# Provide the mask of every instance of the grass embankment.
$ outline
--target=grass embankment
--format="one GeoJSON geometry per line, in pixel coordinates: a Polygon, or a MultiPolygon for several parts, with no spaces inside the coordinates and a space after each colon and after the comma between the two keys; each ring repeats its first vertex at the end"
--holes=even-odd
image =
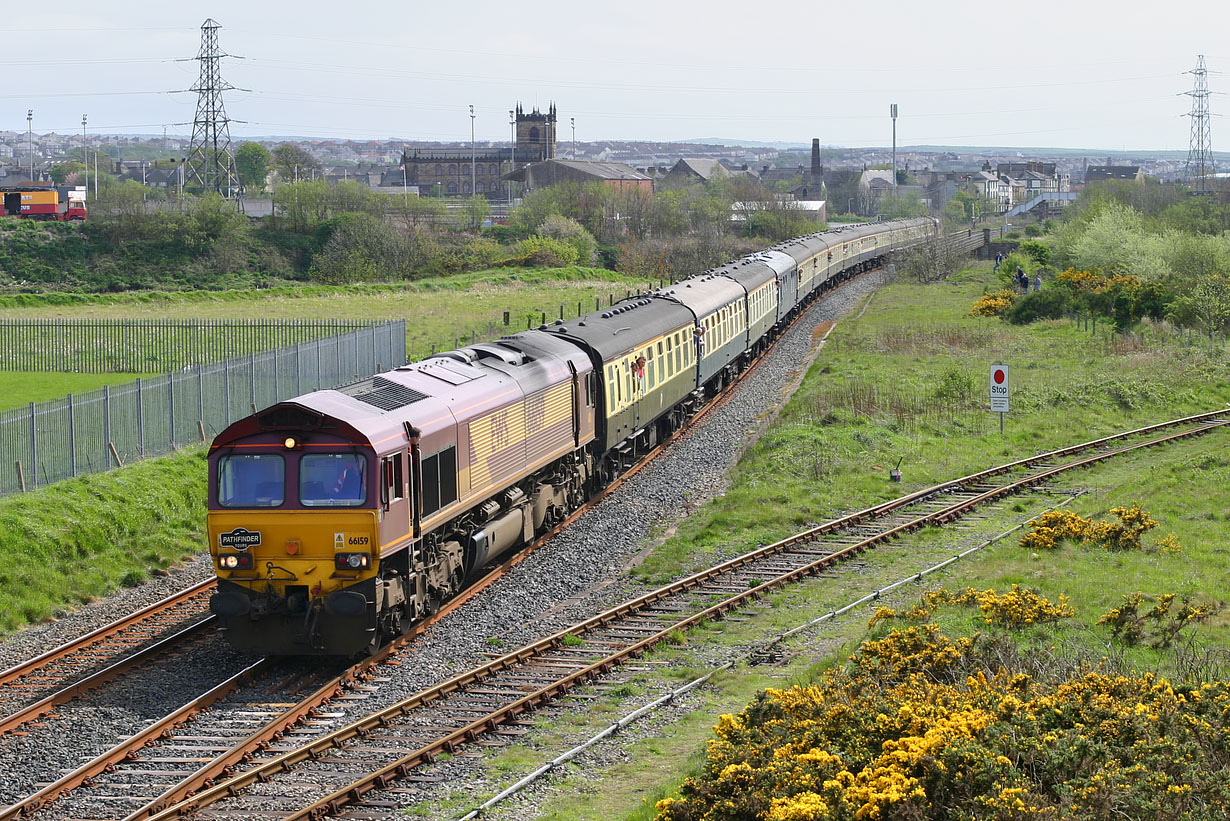
{"type": "MultiPolygon", "coordinates": [[[[1156,328],[1137,336],[1091,335],[1066,320],[1018,327],[966,314],[982,290],[1000,287],[983,265],[942,284],[926,286],[903,282],[877,292],[863,317],[841,322],[786,410],[737,467],[727,494],[700,507],[635,573],[649,585],[711,561],[717,552],[771,542],[814,522],[981,468],[1128,428],[1222,406],[1230,397],[1230,369],[1225,348],[1211,349],[1156,328]],[[989,364],[1011,365],[1012,410],[1001,438],[997,418],[985,409],[989,364]],[[888,471],[903,456],[904,484],[889,483],[888,471]]],[[[1230,463],[1224,430],[1194,442],[1145,453],[1064,479],[1060,486],[1088,491],[1068,507],[1086,517],[1110,520],[1109,509],[1137,501],[1160,523],[1143,538],[1147,551],[1114,551],[1068,543],[1053,552],[1021,548],[1015,535],[902,593],[893,604],[906,607],[931,586],[1007,590],[1014,583],[1036,587],[1052,601],[1067,595],[1075,614],[1068,619],[1013,634],[1018,647],[1065,669],[1104,663],[1110,671],[1157,670],[1165,674],[1224,675],[1226,662],[1214,649],[1230,645],[1230,619],[1225,611],[1189,631],[1198,643],[1187,653],[1119,642],[1098,620],[1134,592],[1213,601],[1230,589],[1226,542],[1230,527],[1230,463]],[[1157,540],[1172,533],[1183,547],[1179,554],[1153,549],[1157,540]]],[[[719,713],[739,713],[759,688],[816,683],[824,671],[839,665],[869,634],[871,607],[825,625],[812,639],[789,643],[781,666],[740,667],[697,697],[696,711],[632,744],[628,757],[599,782],[580,772],[567,775],[562,798],[549,802],[541,817],[572,821],[600,811],[617,818],[652,819],[654,802],[704,769],[706,744],[719,713]]],[[[1042,493],[987,512],[988,519],[953,529],[933,529],[911,538],[917,549],[867,553],[863,572],[809,582],[765,599],[765,611],[746,622],[727,621],[688,635],[683,646],[659,650],[653,658],[682,660],[682,678],[705,669],[706,644],[754,644],[945,558],[912,558],[907,554],[979,534],[997,533],[1063,498],[1042,493]]],[[[974,613],[957,608],[936,617],[945,634],[953,638],[988,629],[974,613]]],[[[660,675],[641,673],[628,685],[661,693],[660,675]]],[[[564,734],[574,723],[602,727],[603,721],[564,717],[547,726],[564,734]]]]}
{"type": "Polygon", "coordinates": [[[121,587],[138,585],[152,573],[184,560],[204,549],[206,477],[204,449],[196,448],[170,456],[144,461],[106,473],[66,481],[30,492],[0,499],[0,634],[53,617],[69,608],[110,594],[121,587]]]}
{"type": "Polygon", "coordinates": [[[561,305],[566,318],[575,317],[579,303],[583,313],[593,310],[597,299],[605,306],[611,296],[622,299],[627,291],[638,292],[652,283],[604,269],[572,266],[565,268],[499,269],[391,284],[286,287],[255,290],[89,294],[63,293],[0,296],[0,318],[191,319],[291,319],[310,318],[407,319],[407,347],[412,360],[428,354],[434,344],[439,351],[453,347],[454,339],[475,333],[480,341],[525,329],[528,321],[536,326],[545,312],[548,321],[559,318],[561,305]],[[509,326],[503,324],[503,312],[510,313],[509,326]]]}

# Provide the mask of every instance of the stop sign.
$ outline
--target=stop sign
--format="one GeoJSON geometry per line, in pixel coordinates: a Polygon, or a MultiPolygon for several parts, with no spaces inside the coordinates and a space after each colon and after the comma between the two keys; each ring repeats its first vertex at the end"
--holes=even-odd
{"type": "Polygon", "coordinates": [[[1007,365],[992,365],[990,371],[990,393],[991,411],[1004,413],[1009,411],[1009,370],[1007,365]]]}

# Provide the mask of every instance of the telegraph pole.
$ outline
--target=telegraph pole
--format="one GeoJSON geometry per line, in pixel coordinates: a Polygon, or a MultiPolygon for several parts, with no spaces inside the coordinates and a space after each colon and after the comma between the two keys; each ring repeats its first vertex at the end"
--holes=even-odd
{"type": "Polygon", "coordinates": [[[572,159],[576,160],[578,155],[577,154],[576,139],[575,116],[570,118],[572,134],[572,159]]]}
{"type": "Polygon", "coordinates": [[[896,157],[896,122],[898,114],[898,107],[896,103],[892,103],[890,108],[890,112],[892,120],[892,180],[894,197],[896,196],[897,190],[896,157]]]}
{"type": "Polygon", "coordinates": [[[85,168],[85,189],[86,199],[88,199],[89,185],[89,166],[88,141],[86,132],[87,118],[87,114],[82,114],[83,140],[83,164],[85,168]]]}
{"type": "Polygon", "coordinates": [[[1192,110],[1187,116],[1191,117],[1191,126],[1189,150],[1184,176],[1189,186],[1193,188],[1194,192],[1202,195],[1208,193],[1208,179],[1214,172],[1214,166],[1211,142],[1211,117],[1209,107],[1209,95],[1204,56],[1199,54],[1196,67],[1186,73],[1193,74],[1195,78],[1193,90],[1184,93],[1192,97],[1192,110]]]}

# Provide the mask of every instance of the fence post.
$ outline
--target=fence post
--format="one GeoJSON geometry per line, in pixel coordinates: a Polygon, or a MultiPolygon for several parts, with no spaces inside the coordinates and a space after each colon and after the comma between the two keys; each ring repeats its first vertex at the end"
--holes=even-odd
{"type": "Polygon", "coordinates": [[[255,356],[255,352],[249,352],[249,372],[250,406],[255,409],[257,403],[256,394],[255,356]]]}
{"type": "Polygon", "coordinates": [[[230,358],[223,361],[224,367],[224,409],[221,427],[224,428],[229,425],[230,421],[231,406],[230,389],[230,358]]]}
{"type": "Polygon", "coordinates": [[[143,407],[143,397],[144,391],[142,378],[138,377],[136,381],[137,395],[137,450],[138,457],[144,456],[144,430],[143,407]]]}
{"type": "Polygon", "coordinates": [[[204,441],[203,431],[204,429],[204,412],[203,389],[203,365],[200,363],[194,365],[197,379],[198,395],[197,410],[198,408],[198,423],[202,432],[202,441],[204,441]]]}
{"type": "Polygon", "coordinates": [[[295,395],[302,395],[301,384],[301,369],[300,365],[301,357],[301,342],[297,341],[295,344],[294,361],[295,367],[295,395]]]}
{"type": "Polygon", "coordinates": [[[72,393],[67,394],[68,412],[69,438],[69,454],[70,470],[71,476],[75,478],[77,476],[76,453],[75,418],[74,398],[72,393]]]}
{"type": "Polygon", "coordinates": [[[168,391],[169,413],[169,444],[173,450],[175,447],[175,403],[174,380],[174,375],[172,371],[168,371],[168,391]]]}
{"type": "Polygon", "coordinates": [[[29,405],[30,421],[30,451],[31,455],[30,474],[30,487],[35,489],[38,485],[38,466],[36,414],[36,403],[32,401],[29,405]]]}
{"type": "Polygon", "coordinates": [[[103,438],[104,454],[103,464],[107,462],[109,454],[107,448],[111,443],[110,416],[110,407],[109,386],[103,385],[103,420],[104,434],[103,438]]]}

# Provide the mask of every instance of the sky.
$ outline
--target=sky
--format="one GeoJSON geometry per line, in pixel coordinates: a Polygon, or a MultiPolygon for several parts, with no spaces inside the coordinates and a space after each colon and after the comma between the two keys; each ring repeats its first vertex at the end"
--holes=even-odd
{"type": "Polygon", "coordinates": [[[222,77],[236,88],[224,95],[234,141],[278,134],[330,139],[470,140],[507,140],[509,108],[558,105],[560,141],[580,140],[620,139],[678,141],[712,138],[851,146],[891,145],[890,103],[898,103],[897,145],[972,145],[1185,151],[1189,143],[1192,77],[1198,54],[1205,54],[1211,96],[1213,148],[1230,147],[1230,134],[1215,113],[1230,104],[1230,53],[1224,37],[1230,10],[1223,2],[1189,0],[1167,20],[1165,6],[1132,0],[1100,5],[1081,0],[1005,4],[954,0],[821,3],[814,0],[779,0],[773,4],[626,0],[616,3],[543,3],[538,0],[405,3],[225,0],[199,4],[117,0],[104,4],[55,4],[13,1],[0,17],[0,129],[25,131],[30,108],[34,132],[80,133],[83,113],[91,134],[190,134],[196,103],[201,26],[207,17],[221,24],[222,77]]]}

